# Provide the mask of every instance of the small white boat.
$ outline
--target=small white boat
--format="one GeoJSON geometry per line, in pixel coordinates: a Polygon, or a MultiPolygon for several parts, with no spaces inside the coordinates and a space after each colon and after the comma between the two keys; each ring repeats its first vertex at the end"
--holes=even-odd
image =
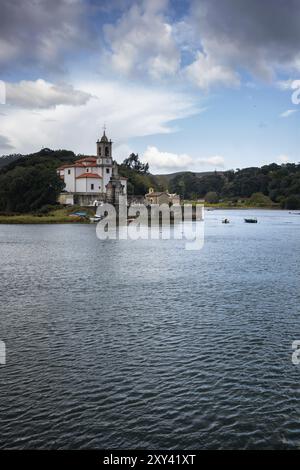
{"type": "Polygon", "coordinates": [[[105,217],[102,215],[95,215],[94,217],[90,217],[89,219],[91,223],[97,223],[103,219],[105,217]]]}

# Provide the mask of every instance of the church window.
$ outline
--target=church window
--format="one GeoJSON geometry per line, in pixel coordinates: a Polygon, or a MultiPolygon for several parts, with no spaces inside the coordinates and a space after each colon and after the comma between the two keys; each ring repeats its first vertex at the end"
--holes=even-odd
{"type": "Polygon", "coordinates": [[[105,156],[109,156],[109,148],[107,147],[105,147],[105,156]]]}
{"type": "Polygon", "coordinates": [[[69,168],[68,172],[69,176],[71,174],[71,170],[69,168]]]}
{"type": "Polygon", "coordinates": [[[94,184],[91,184],[91,190],[94,190],[94,184]]]}
{"type": "Polygon", "coordinates": [[[106,171],[107,174],[111,173],[110,172],[109,168],[107,168],[106,171]]]}

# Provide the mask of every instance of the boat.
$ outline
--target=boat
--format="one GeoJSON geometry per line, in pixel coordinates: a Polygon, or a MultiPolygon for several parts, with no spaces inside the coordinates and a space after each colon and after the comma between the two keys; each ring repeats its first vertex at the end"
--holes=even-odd
{"type": "Polygon", "coordinates": [[[96,216],[92,217],[89,218],[90,222],[95,223],[97,223],[103,219],[105,217],[102,215],[94,215],[96,216]]]}
{"type": "Polygon", "coordinates": [[[69,217],[73,217],[86,218],[87,216],[87,212],[82,211],[79,211],[69,214],[69,217]]]}
{"type": "Polygon", "coordinates": [[[225,224],[229,224],[230,222],[228,218],[224,218],[223,220],[222,218],[222,223],[225,224]]]}
{"type": "Polygon", "coordinates": [[[243,220],[247,223],[256,223],[258,222],[257,219],[258,218],[246,218],[243,220]]]}

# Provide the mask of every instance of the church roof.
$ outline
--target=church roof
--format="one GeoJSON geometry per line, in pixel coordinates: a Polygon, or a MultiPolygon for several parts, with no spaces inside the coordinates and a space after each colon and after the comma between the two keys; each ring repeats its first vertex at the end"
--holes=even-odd
{"type": "Polygon", "coordinates": [[[96,157],[88,156],[89,157],[84,157],[78,160],[75,161],[78,162],[80,163],[83,162],[96,162],[97,160],[97,158],[96,157]]]}
{"type": "Polygon", "coordinates": [[[85,166],[83,164],[75,162],[74,164],[66,164],[61,166],[56,169],[59,170],[66,169],[68,168],[72,168],[76,167],[85,168],[85,166]]]}
{"type": "Polygon", "coordinates": [[[76,179],[87,178],[92,178],[103,179],[101,178],[103,177],[98,174],[94,173],[90,173],[86,172],[88,173],[84,173],[76,177],[76,179]]]}

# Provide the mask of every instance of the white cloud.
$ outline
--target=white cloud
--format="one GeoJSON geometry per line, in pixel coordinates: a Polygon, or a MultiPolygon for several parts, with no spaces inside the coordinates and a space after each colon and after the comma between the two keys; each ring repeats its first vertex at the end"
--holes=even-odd
{"type": "Polygon", "coordinates": [[[163,12],[167,5],[168,1],[154,0],[149,1],[145,0],[137,4],[133,4],[129,10],[125,12],[116,24],[105,25],[104,29],[104,33],[108,48],[105,60],[110,60],[112,67],[118,72],[128,76],[140,74],[148,74],[153,78],[159,78],[173,74],[180,68],[180,54],[177,48],[173,35],[173,27],[167,21],[164,16],[163,12]]]}
{"type": "Polygon", "coordinates": [[[67,84],[55,85],[40,79],[35,81],[22,81],[18,83],[6,83],[6,96],[7,104],[17,106],[24,108],[50,108],[59,105],[66,105],[77,106],[85,104],[92,96],[84,91],[76,90],[72,86],[67,84]]]}
{"type": "Polygon", "coordinates": [[[189,16],[189,21],[194,27],[198,36],[201,40],[201,48],[216,64],[228,67],[233,71],[244,69],[255,76],[267,81],[272,81],[279,71],[291,72],[300,69],[299,39],[300,35],[299,22],[300,6],[299,2],[292,0],[273,0],[271,9],[270,2],[258,0],[191,0],[191,10],[189,16]]]}
{"type": "Polygon", "coordinates": [[[297,112],[298,111],[294,109],[291,109],[287,110],[279,115],[281,116],[279,117],[286,118],[297,112]]]}
{"type": "Polygon", "coordinates": [[[0,151],[5,152],[10,151],[10,152],[15,148],[11,144],[8,138],[2,135],[0,135],[0,151]]]}
{"type": "Polygon", "coordinates": [[[283,155],[279,155],[277,159],[278,162],[282,164],[285,164],[289,162],[290,161],[290,157],[288,155],[282,154],[283,155]]]}
{"type": "MultiPolygon", "coordinates": [[[[114,82],[99,82],[79,83],[74,87],[94,96],[83,106],[75,106],[59,105],[55,108],[45,109],[41,108],[38,113],[24,109],[5,106],[6,116],[1,116],[1,134],[6,137],[15,148],[16,152],[27,153],[38,150],[42,147],[73,149],[76,153],[95,154],[95,141],[100,135],[104,120],[107,126],[107,133],[115,142],[115,147],[126,144],[129,139],[149,135],[170,133],[175,131],[172,121],[190,116],[198,111],[195,107],[194,100],[189,95],[170,91],[166,92],[160,89],[151,89],[141,86],[127,85],[114,82]]],[[[124,148],[121,147],[121,159],[116,152],[115,157],[120,161],[124,154],[124,148]]]]}
{"type": "Polygon", "coordinates": [[[214,156],[204,159],[199,159],[198,161],[200,164],[213,166],[216,167],[224,167],[224,158],[221,156],[214,156]]]}
{"type": "Polygon", "coordinates": [[[151,168],[153,167],[159,169],[163,168],[164,169],[176,169],[181,170],[179,169],[187,168],[193,164],[193,158],[186,154],[178,154],[167,152],[162,152],[158,150],[155,146],[149,146],[144,153],[143,157],[143,161],[148,162],[151,168]]]}
{"type": "Polygon", "coordinates": [[[228,67],[216,63],[207,55],[199,51],[197,57],[193,63],[186,67],[186,73],[189,79],[198,86],[203,89],[208,89],[213,86],[217,85],[232,86],[238,86],[240,82],[238,75],[228,67]]]}
{"type": "Polygon", "coordinates": [[[148,146],[142,157],[142,160],[149,163],[150,171],[168,173],[184,170],[196,171],[208,166],[215,168],[215,167],[224,167],[224,158],[220,156],[216,156],[205,158],[194,158],[187,154],[177,154],[169,152],[163,152],[154,146],[148,146]]]}

